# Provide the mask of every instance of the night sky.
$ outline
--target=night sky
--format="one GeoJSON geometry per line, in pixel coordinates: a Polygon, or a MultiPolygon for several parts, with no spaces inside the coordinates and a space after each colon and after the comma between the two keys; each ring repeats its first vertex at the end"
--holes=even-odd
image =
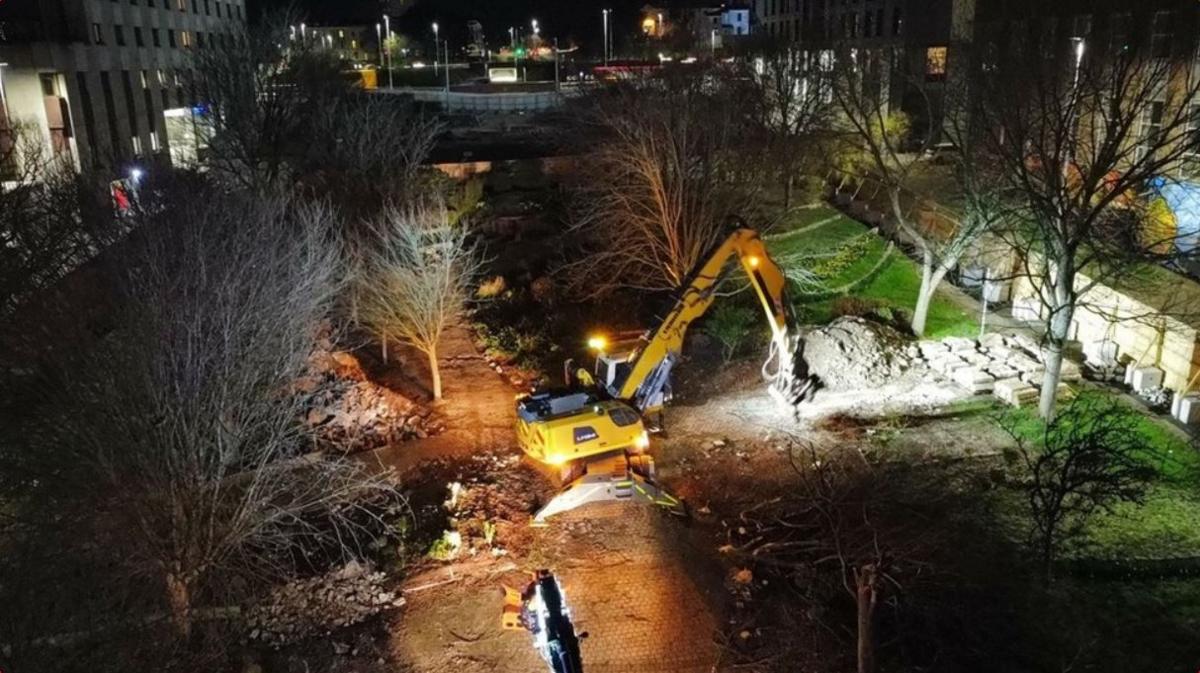
{"type": "Polygon", "coordinates": [[[601,8],[613,8],[613,27],[619,26],[618,33],[627,33],[636,28],[640,9],[647,0],[389,0],[248,0],[251,15],[265,7],[284,7],[295,5],[313,25],[354,24],[373,24],[379,20],[385,7],[393,19],[393,29],[423,40],[433,21],[439,22],[442,37],[461,45],[467,40],[467,22],[472,19],[480,21],[489,44],[506,43],[508,26],[521,26],[528,30],[531,17],[539,20],[542,35],[548,38],[557,37],[564,46],[573,40],[586,43],[599,42],[602,26],[601,8]]]}

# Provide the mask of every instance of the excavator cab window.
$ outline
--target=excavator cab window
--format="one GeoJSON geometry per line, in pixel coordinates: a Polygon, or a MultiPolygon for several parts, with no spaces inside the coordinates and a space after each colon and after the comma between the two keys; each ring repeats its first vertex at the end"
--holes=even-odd
{"type": "Polygon", "coordinates": [[[637,423],[639,419],[638,415],[630,409],[622,408],[614,408],[610,413],[610,417],[615,424],[620,427],[625,427],[637,423]]]}

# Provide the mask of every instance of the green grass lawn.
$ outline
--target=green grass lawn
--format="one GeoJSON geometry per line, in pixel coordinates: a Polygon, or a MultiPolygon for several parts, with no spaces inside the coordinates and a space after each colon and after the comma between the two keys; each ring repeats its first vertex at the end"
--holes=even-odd
{"type": "MultiPolygon", "coordinates": [[[[1144,461],[1158,472],[1158,477],[1148,490],[1145,503],[1119,503],[1111,514],[1098,514],[1087,523],[1077,548],[1067,550],[1069,555],[1111,559],[1132,558],[1162,558],[1200,555],[1200,452],[1162,422],[1148,415],[1139,414],[1136,430],[1145,447],[1144,461]]],[[[1030,441],[1038,441],[1045,427],[1033,408],[1007,411],[1006,418],[1018,435],[1030,441]]],[[[1011,506],[1024,512],[1024,503],[1014,499],[1011,506]]],[[[1109,393],[1089,392],[1088,395],[1105,395],[1109,393]]]]}
{"type": "MultiPolygon", "coordinates": [[[[766,238],[773,256],[786,266],[798,258],[817,259],[813,255],[831,254],[858,236],[869,236],[863,250],[834,276],[823,280],[830,289],[854,285],[845,295],[877,300],[892,308],[912,312],[921,283],[920,267],[898,250],[893,250],[881,268],[876,268],[887,249],[886,240],[868,233],[868,227],[830,208],[822,207],[799,211],[791,216],[780,229],[766,238]]],[[[928,317],[926,335],[933,338],[976,334],[978,327],[975,318],[939,294],[935,298],[928,317]]],[[[833,318],[833,303],[840,295],[799,296],[798,301],[804,321],[824,324],[833,318]]]]}

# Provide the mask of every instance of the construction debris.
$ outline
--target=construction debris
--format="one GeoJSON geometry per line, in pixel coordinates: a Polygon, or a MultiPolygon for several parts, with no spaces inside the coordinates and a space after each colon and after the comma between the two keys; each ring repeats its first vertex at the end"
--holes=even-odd
{"type": "Polygon", "coordinates": [[[443,428],[427,408],[394,391],[370,381],[354,354],[336,350],[328,339],[322,339],[310,359],[309,373],[294,384],[293,389],[303,397],[305,412],[302,420],[313,433],[319,449],[348,453],[370,450],[410,439],[421,439],[440,432],[443,428]]]}
{"type": "Polygon", "coordinates": [[[381,612],[404,606],[405,599],[386,587],[387,575],[354,561],[318,577],[292,581],[276,588],[261,602],[248,611],[246,621],[247,639],[277,648],[313,635],[327,635],[335,629],[357,624],[381,612]]]}
{"type": "Polygon", "coordinates": [[[914,371],[915,365],[921,364],[921,351],[897,331],[887,326],[858,317],[847,316],[838,319],[826,326],[813,330],[806,335],[804,356],[811,373],[817,377],[824,388],[839,391],[873,388],[907,379],[914,381],[920,380],[923,371],[914,371]]]}

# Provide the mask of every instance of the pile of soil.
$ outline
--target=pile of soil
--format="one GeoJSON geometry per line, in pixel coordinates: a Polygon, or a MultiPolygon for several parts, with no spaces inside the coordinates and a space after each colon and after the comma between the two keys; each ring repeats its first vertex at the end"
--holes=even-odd
{"type": "Polygon", "coordinates": [[[303,397],[304,411],[303,420],[316,439],[318,449],[348,453],[371,450],[410,439],[423,439],[444,429],[428,408],[397,392],[372,382],[356,357],[349,352],[336,350],[328,340],[323,340],[310,359],[309,373],[294,384],[294,390],[303,397]]]}
{"type": "Polygon", "coordinates": [[[879,387],[890,383],[918,381],[921,375],[918,349],[903,335],[891,327],[858,317],[844,317],[806,334],[804,357],[810,372],[816,376],[824,388],[836,391],[860,390],[879,387]]]}

